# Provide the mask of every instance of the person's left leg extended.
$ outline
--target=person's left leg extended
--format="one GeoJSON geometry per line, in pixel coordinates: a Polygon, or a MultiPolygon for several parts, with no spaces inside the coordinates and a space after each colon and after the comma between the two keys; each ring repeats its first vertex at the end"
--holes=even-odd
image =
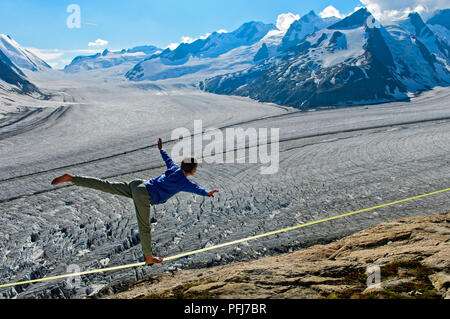
{"type": "Polygon", "coordinates": [[[106,180],[93,177],[83,176],[77,175],[73,176],[69,174],[66,174],[61,176],[54,179],[51,184],[56,185],[63,182],[72,182],[74,185],[84,187],[90,188],[116,195],[119,195],[132,198],[132,195],[130,187],[130,183],[124,182],[111,182],[106,180]]]}

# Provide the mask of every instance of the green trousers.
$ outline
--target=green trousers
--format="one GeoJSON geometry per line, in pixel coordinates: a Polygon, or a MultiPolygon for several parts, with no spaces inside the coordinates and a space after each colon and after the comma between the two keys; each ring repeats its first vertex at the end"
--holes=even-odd
{"type": "Polygon", "coordinates": [[[97,178],[82,176],[74,176],[72,182],[75,185],[94,189],[109,193],[132,198],[134,203],[142,248],[145,257],[152,253],[151,245],[150,211],[150,196],[144,184],[145,181],[140,179],[129,182],[111,182],[97,178]]]}

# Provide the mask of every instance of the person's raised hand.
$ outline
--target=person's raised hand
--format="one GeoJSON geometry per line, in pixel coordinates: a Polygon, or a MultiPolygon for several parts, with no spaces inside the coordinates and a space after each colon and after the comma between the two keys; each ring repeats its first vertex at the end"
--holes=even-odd
{"type": "Polygon", "coordinates": [[[214,193],[219,192],[218,190],[215,190],[208,192],[208,194],[209,197],[214,197],[214,193]]]}
{"type": "Polygon", "coordinates": [[[158,143],[158,149],[161,150],[162,148],[162,139],[160,138],[159,137],[158,141],[157,145],[158,143]]]}

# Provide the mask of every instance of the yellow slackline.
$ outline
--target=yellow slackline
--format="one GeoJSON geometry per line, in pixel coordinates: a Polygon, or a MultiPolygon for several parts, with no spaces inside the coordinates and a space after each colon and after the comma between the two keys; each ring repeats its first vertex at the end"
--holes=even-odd
{"type": "MultiPolygon", "coordinates": [[[[376,206],[355,211],[306,223],[302,224],[253,236],[205,248],[179,254],[165,258],[164,261],[168,261],[173,260],[187,256],[232,245],[281,233],[316,224],[328,221],[353,215],[372,210],[400,203],[428,196],[448,191],[450,190],[449,188],[433,192],[408,198],[376,206]]],[[[90,274],[117,270],[142,266],[144,266],[145,262],[124,265],[99,269],[71,273],[24,281],[11,283],[0,285],[0,288],[46,281],[90,274]]]]}

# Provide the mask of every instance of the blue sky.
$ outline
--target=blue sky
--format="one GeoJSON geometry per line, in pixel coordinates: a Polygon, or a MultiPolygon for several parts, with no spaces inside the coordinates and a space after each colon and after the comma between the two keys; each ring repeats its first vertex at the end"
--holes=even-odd
{"type": "Polygon", "coordinates": [[[291,0],[135,0],[119,1],[97,0],[72,0],[68,1],[58,0],[0,0],[0,33],[9,35],[23,47],[32,48],[55,67],[60,68],[75,56],[91,54],[101,51],[106,48],[115,50],[140,45],[149,44],[164,48],[171,44],[180,42],[182,37],[197,38],[211,32],[223,29],[232,31],[245,22],[253,20],[276,24],[278,15],[290,12],[301,16],[313,9],[318,15],[330,4],[343,14],[351,13],[357,6],[378,4],[384,0],[320,0],[311,1],[291,0]],[[66,21],[70,14],[66,11],[69,4],[77,4],[80,9],[81,28],[68,28],[66,21]]]}

